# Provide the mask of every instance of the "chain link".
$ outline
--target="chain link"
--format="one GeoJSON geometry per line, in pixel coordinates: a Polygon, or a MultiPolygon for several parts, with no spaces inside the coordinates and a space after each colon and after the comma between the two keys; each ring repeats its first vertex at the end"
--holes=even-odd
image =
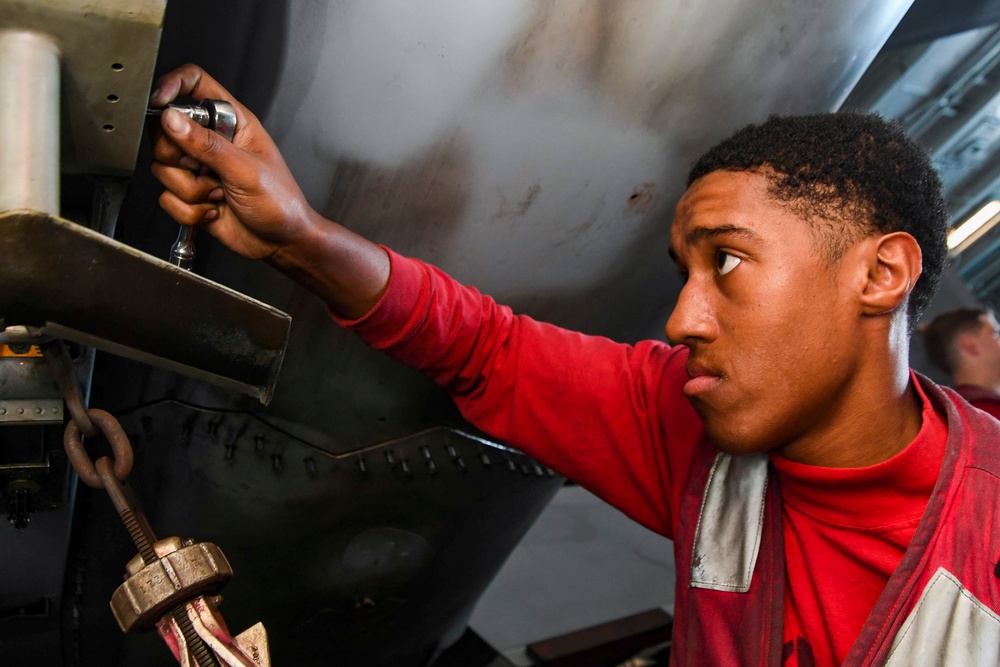
{"type": "MultiPolygon", "coordinates": [[[[90,409],[86,411],[90,421],[96,426],[95,430],[103,434],[109,443],[114,454],[113,472],[118,481],[124,481],[131,472],[134,461],[133,451],[128,438],[117,419],[108,412],[97,409],[90,409]]],[[[68,422],[64,435],[64,444],[68,458],[82,481],[89,486],[96,489],[105,488],[102,480],[81,439],[81,430],[75,419],[68,422]]]]}
{"type": "Polygon", "coordinates": [[[80,388],[67,347],[64,341],[58,339],[39,345],[42,353],[58,386],[62,393],[71,418],[78,426],[80,431],[87,437],[92,437],[98,434],[97,428],[92,422],[84,405],[80,388]]]}
{"type": "Polygon", "coordinates": [[[81,480],[90,487],[96,489],[105,488],[100,475],[83,444],[81,434],[89,438],[101,434],[107,439],[114,455],[113,469],[114,475],[120,482],[125,480],[131,472],[134,461],[132,445],[117,419],[106,411],[88,408],[84,405],[81,391],[65,341],[57,339],[39,345],[42,353],[58,386],[62,392],[70,417],[64,433],[64,445],[68,458],[81,480]]]}

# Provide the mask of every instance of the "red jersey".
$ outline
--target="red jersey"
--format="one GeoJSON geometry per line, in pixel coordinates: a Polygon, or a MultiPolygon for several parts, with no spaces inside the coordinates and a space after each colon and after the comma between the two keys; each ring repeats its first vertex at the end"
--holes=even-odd
{"type": "Polygon", "coordinates": [[[985,388],[971,385],[959,385],[954,390],[975,407],[986,412],[995,418],[1000,419],[1000,394],[985,388]]]}

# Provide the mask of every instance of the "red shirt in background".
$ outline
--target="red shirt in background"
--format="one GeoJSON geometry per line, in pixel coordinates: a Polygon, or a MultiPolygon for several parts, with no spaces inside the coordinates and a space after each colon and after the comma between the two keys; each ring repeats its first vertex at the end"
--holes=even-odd
{"type": "Polygon", "coordinates": [[[995,418],[1000,419],[1000,395],[993,391],[981,387],[970,385],[960,385],[954,390],[975,407],[986,412],[995,418]]]}

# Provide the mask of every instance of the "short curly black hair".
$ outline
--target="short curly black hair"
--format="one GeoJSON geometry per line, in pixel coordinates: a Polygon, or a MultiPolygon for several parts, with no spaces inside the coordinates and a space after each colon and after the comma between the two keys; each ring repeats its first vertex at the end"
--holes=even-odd
{"type": "Polygon", "coordinates": [[[840,258],[852,242],[874,233],[907,232],[917,240],[923,255],[922,273],[910,295],[908,323],[911,330],[938,288],[947,257],[946,240],[949,221],[940,178],[931,165],[927,152],[907,135],[901,125],[872,113],[843,112],[800,116],[772,116],[761,124],[745,126],[702,156],[689,172],[688,185],[708,173],[720,170],[759,172],[770,181],[770,194],[812,222],[831,259],[840,258]]]}

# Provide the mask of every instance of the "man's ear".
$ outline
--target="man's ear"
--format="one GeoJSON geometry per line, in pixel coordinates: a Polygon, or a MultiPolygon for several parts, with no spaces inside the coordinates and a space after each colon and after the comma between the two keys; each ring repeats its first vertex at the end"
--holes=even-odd
{"type": "Polygon", "coordinates": [[[867,281],[861,295],[862,312],[866,315],[879,315],[893,311],[905,303],[922,271],[922,254],[919,244],[910,234],[903,232],[896,232],[888,234],[872,237],[863,242],[868,271],[867,281]]]}
{"type": "Polygon", "coordinates": [[[980,352],[980,345],[976,336],[966,332],[958,335],[955,340],[957,349],[963,354],[970,357],[978,357],[980,352]]]}

